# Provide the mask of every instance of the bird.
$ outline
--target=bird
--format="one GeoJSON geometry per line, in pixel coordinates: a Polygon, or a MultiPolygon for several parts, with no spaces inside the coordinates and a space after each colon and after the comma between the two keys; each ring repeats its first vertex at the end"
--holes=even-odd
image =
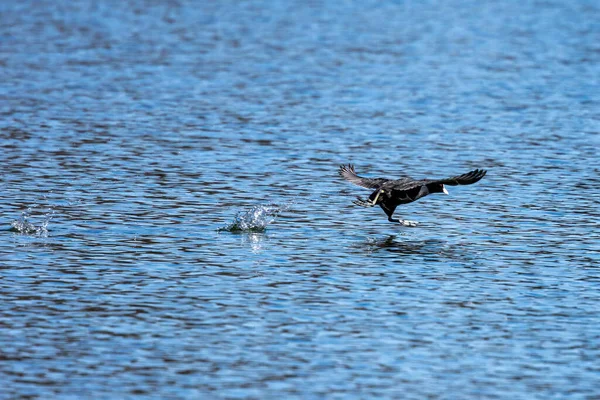
{"type": "Polygon", "coordinates": [[[413,202],[432,193],[440,193],[449,194],[445,186],[469,185],[477,182],[485,176],[488,171],[481,169],[476,169],[467,173],[444,179],[430,179],[416,180],[409,177],[400,178],[396,180],[384,178],[367,178],[357,175],[353,165],[350,164],[346,165],[341,165],[339,171],[340,176],[351,183],[369,189],[374,189],[368,199],[364,200],[359,197],[352,203],[364,207],[373,207],[378,204],[388,216],[388,222],[399,223],[405,226],[417,226],[416,222],[398,219],[394,219],[393,216],[397,206],[413,202]]]}

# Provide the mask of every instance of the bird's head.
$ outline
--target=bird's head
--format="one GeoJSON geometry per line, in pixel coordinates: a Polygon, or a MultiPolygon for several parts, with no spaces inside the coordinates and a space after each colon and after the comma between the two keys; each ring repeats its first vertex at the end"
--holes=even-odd
{"type": "Polygon", "coordinates": [[[449,194],[449,193],[444,184],[439,183],[432,185],[429,189],[431,194],[432,193],[443,193],[447,195],[449,194]]]}

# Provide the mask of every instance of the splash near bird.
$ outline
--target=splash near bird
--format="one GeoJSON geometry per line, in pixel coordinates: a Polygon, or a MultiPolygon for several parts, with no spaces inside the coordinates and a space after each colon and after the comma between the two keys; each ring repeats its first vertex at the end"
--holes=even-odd
{"type": "Polygon", "coordinates": [[[355,172],[353,165],[348,164],[340,166],[339,174],[348,181],[356,185],[369,189],[375,189],[366,201],[358,197],[353,203],[363,207],[372,207],[379,204],[388,217],[388,221],[398,223],[407,226],[417,226],[416,222],[397,219],[393,219],[393,213],[398,205],[410,203],[419,199],[431,193],[442,193],[449,194],[445,186],[467,185],[475,183],[482,179],[487,174],[486,170],[477,169],[462,175],[444,179],[434,180],[425,179],[423,180],[416,180],[407,177],[396,180],[384,178],[365,178],[358,176],[355,172]]]}

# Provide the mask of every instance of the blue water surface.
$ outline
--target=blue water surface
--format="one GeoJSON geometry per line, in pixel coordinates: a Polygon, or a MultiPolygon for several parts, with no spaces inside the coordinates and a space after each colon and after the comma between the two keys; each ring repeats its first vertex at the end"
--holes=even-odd
{"type": "Polygon", "coordinates": [[[0,399],[48,398],[407,399],[588,399],[600,397],[600,163],[600,7],[596,1],[364,1],[360,2],[96,1],[4,1],[0,10],[0,399]],[[340,179],[337,167],[350,162],[364,176],[443,178],[483,167],[489,174],[474,186],[450,187],[450,197],[436,194],[397,209],[398,217],[420,222],[415,229],[389,223],[381,209],[356,207],[351,200],[370,193],[340,179]]]}

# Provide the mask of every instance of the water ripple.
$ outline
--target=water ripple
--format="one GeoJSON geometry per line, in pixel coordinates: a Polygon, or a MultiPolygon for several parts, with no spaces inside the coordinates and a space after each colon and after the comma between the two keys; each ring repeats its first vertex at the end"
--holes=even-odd
{"type": "Polygon", "coordinates": [[[600,170],[598,166],[600,90],[600,9],[593,1],[487,2],[477,7],[465,0],[327,2],[51,1],[35,2],[4,1],[0,15],[0,166],[0,398],[270,398],[493,399],[600,398],[598,386],[600,274],[600,170]],[[485,167],[490,173],[476,185],[455,188],[448,197],[435,195],[397,208],[398,217],[420,222],[414,229],[389,223],[381,209],[356,207],[351,200],[368,193],[337,176],[337,165],[351,162],[366,176],[437,178],[485,167]]]}

